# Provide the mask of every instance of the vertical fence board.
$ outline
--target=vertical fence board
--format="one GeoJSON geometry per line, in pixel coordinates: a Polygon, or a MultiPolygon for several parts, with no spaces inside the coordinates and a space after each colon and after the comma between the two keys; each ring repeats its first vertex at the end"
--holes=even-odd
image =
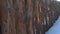
{"type": "MultiPolygon", "coordinates": [[[[54,5],[53,5],[54,3],[51,2],[51,0],[0,0],[0,21],[1,23],[0,23],[2,27],[2,34],[45,34],[46,31],[52,26],[56,18],[57,19],[58,14],[56,14],[56,12],[57,10],[55,10],[55,8],[53,7],[54,5]],[[55,11],[55,12],[54,12],[55,11]],[[57,15],[57,16],[56,15],[57,15]],[[55,16],[56,16],[56,17],[55,16]]],[[[59,13],[58,11],[57,13],[59,13]]]]}

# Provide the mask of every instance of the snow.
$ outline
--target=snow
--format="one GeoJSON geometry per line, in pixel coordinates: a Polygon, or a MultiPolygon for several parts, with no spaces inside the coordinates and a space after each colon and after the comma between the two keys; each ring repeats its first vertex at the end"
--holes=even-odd
{"type": "Polygon", "coordinates": [[[54,24],[45,34],[60,34],[60,17],[59,17],[54,24]]]}

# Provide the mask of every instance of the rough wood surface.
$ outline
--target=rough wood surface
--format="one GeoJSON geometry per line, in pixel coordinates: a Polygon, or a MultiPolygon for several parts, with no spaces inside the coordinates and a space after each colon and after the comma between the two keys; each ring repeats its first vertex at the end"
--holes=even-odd
{"type": "MultiPolygon", "coordinates": [[[[52,25],[55,20],[55,14],[54,16],[55,13],[52,9],[52,4],[50,0],[46,1],[48,0],[0,0],[0,8],[1,6],[0,11],[0,20],[3,22],[0,23],[2,27],[2,34],[45,34],[45,33],[52,25]]],[[[57,15],[57,14],[56,13],[56,15],[57,15]]]]}

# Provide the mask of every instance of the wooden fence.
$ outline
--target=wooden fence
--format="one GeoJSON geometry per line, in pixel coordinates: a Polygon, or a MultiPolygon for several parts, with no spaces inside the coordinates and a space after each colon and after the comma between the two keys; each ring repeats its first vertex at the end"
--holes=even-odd
{"type": "Polygon", "coordinates": [[[0,22],[1,26],[0,24],[2,31],[1,29],[2,33],[3,34],[45,34],[45,33],[52,25],[55,20],[56,17],[57,19],[56,14],[57,16],[56,12],[54,12],[52,5],[53,7],[53,5],[51,1],[52,0],[0,0],[0,22]]]}

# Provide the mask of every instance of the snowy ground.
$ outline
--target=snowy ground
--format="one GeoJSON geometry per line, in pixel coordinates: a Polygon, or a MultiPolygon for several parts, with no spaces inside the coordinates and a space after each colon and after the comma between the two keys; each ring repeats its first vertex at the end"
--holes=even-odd
{"type": "Polygon", "coordinates": [[[45,34],[60,34],[60,16],[57,21],[56,19],[56,22],[54,24],[45,34]]]}

